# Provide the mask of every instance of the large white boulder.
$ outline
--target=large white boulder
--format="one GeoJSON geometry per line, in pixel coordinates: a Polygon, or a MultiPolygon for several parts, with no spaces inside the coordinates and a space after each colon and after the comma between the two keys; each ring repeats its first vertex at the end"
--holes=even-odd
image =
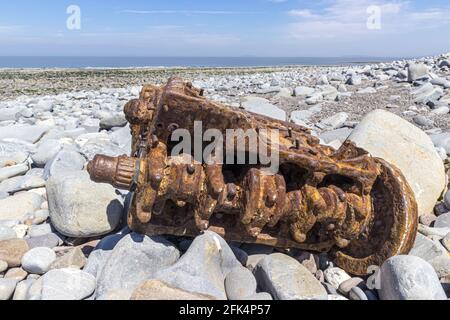
{"type": "Polygon", "coordinates": [[[446,179],[444,166],[443,162],[435,149],[432,141],[422,130],[406,121],[394,114],[383,110],[375,110],[367,115],[355,129],[348,139],[352,141],[358,146],[366,150],[372,155],[383,159],[396,166],[401,170],[414,192],[416,200],[418,205],[419,215],[431,213],[438,199],[442,194],[446,186],[446,179]]]}

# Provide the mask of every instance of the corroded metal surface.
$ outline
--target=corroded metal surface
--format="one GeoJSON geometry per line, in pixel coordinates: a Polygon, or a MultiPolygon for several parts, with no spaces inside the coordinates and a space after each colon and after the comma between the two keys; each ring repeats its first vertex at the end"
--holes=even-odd
{"type": "MultiPolygon", "coordinates": [[[[99,155],[89,163],[88,170],[93,181],[110,183],[115,187],[134,191],[128,217],[130,229],[150,235],[162,234],[194,236],[205,230],[212,230],[229,240],[264,244],[284,248],[298,248],[320,252],[330,252],[337,264],[352,274],[365,275],[370,265],[379,265],[390,256],[407,253],[413,245],[417,227],[417,206],[411,189],[399,170],[382,160],[371,156],[348,141],[338,150],[322,145],[306,128],[209,101],[202,96],[202,92],[178,78],[171,78],[165,87],[145,86],[138,99],[130,101],[124,109],[133,136],[131,156],[113,158],[99,155]],[[185,129],[194,137],[194,121],[202,121],[203,130],[216,129],[225,134],[227,129],[252,129],[258,132],[266,131],[265,142],[270,146],[275,143],[279,153],[279,172],[274,175],[266,175],[262,164],[209,164],[201,159],[194,159],[192,154],[172,156],[171,134],[177,129],[185,129]],[[278,142],[271,140],[273,131],[279,132],[278,142]],[[186,156],[192,156],[192,161],[184,162],[186,156]]],[[[249,152],[249,144],[244,144],[244,152],[249,152]]]]}

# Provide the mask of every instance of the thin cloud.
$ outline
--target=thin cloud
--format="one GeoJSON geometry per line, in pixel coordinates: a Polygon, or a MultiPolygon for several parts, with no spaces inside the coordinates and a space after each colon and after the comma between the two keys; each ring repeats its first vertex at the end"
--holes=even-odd
{"type": "Polygon", "coordinates": [[[259,14],[263,12],[249,11],[234,11],[212,10],[132,10],[128,10],[123,10],[122,13],[135,14],[173,14],[196,15],[230,15],[251,14],[259,14]]]}

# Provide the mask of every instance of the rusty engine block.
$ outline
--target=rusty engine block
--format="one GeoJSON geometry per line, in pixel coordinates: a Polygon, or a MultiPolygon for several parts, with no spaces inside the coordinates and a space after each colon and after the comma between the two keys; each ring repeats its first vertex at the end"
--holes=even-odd
{"type": "MultiPolygon", "coordinates": [[[[131,156],[112,157],[97,155],[87,166],[92,180],[133,192],[128,215],[128,224],[132,230],[149,235],[195,236],[205,230],[212,230],[228,240],[269,245],[280,248],[299,248],[304,250],[329,253],[337,265],[354,275],[366,275],[371,265],[380,265],[391,256],[408,253],[413,244],[417,229],[417,205],[410,187],[398,169],[381,159],[370,156],[367,152],[347,141],[339,150],[319,144],[319,140],[306,128],[209,101],[203,97],[203,92],[175,76],[164,86],[145,85],[138,99],[129,101],[123,110],[131,126],[132,140],[131,156]],[[173,144],[171,137],[176,128],[188,130],[194,136],[194,121],[202,121],[204,130],[213,128],[225,133],[226,129],[278,130],[279,170],[274,176],[265,174],[263,165],[237,164],[232,165],[197,161],[186,163],[171,155],[173,144]]],[[[268,144],[274,143],[267,134],[268,144]]]]}

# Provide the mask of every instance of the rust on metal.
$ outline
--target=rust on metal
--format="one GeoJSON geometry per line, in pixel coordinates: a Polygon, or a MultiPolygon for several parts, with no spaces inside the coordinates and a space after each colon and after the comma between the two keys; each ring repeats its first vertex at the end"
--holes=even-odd
{"type": "Polygon", "coordinates": [[[281,248],[297,248],[319,252],[329,252],[338,266],[355,275],[366,275],[370,265],[379,265],[393,255],[408,253],[414,243],[417,227],[417,205],[410,187],[399,170],[383,160],[371,156],[348,141],[338,150],[319,144],[319,139],[313,136],[307,128],[255,114],[207,100],[202,91],[174,76],[165,86],[144,86],[139,98],[126,104],[124,111],[131,128],[132,146],[131,156],[111,157],[97,155],[87,166],[92,180],[132,191],[133,195],[128,215],[128,224],[132,230],[150,235],[194,236],[205,230],[215,231],[228,240],[264,244],[281,248]],[[194,137],[194,124],[197,120],[203,123],[203,130],[215,129],[225,134],[227,129],[267,131],[267,144],[277,143],[279,154],[279,172],[274,175],[266,175],[262,164],[210,164],[205,161],[194,159],[194,155],[171,156],[173,145],[171,137],[175,129],[184,129],[194,137]],[[278,142],[271,141],[269,133],[275,130],[280,133],[278,142]],[[192,162],[181,161],[184,156],[192,157],[192,162]]]}

